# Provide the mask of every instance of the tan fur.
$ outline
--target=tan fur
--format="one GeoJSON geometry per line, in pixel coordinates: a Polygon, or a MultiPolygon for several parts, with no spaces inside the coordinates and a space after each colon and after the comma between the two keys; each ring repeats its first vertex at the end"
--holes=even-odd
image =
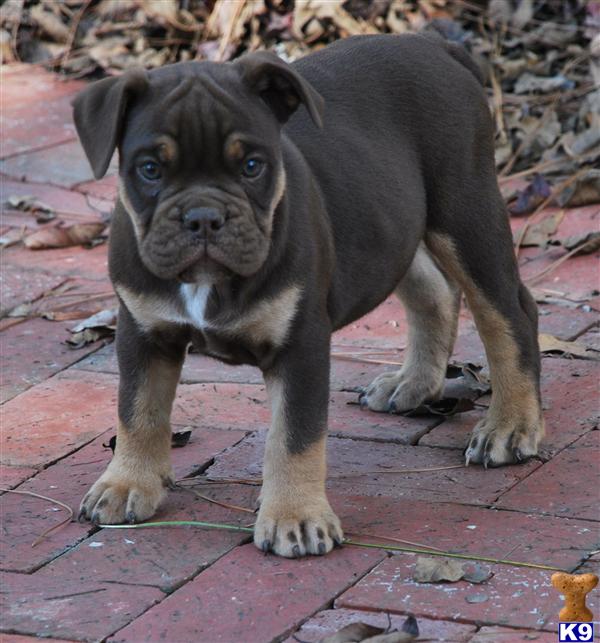
{"type": "Polygon", "coordinates": [[[334,538],[340,541],[343,537],[339,520],[332,510],[325,495],[326,465],[326,435],[298,455],[290,453],[287,444],[287,409],[283,386],[280,381],[269,379],[267,384],[272,410],[272,423],[267,437],[263,471],[263,486],[261,492],[261,505],[254,533],[255,543],[261,548],[266,541],[271,543],[273,550],[280,555],[291,557],[308,553],[319,554],[330,550],[334,544],[334,538]],[[321,552],[319,548],[319,542],[323,543],[321,552]]]}
{"type": "Polygon", "coordinates": [[[268,342],[277,347],[284,345],[292,322],[296,314],[301,295],[301,289],[297,286],[290,286],[282,291],[272,298],[259,301],[238,319],[221,327],[222,331],[229,335],[246,338],[253,344],[260,344],[268,342]]]}
{"type": "Polygon", "coordinates": [[[121,299],[138,324],[143,330],[148,331],[158,327],[166,323],[174,323],[181,324],[190,323],[190,320],[179,311],[173,302],[156,296],[138,293],[120,284],[115,284],[115,289],[121,299]]]}
{"type": "Polygon", "coordinates": [[[157,143],[159,159],[164,163],[172,163],[177,159],[178,153],[178,148],[177,141],[168,135],[163,135],[157,139],[157,143]]]}
{"type": "Polygon", "coordinates": [[[234,133],[227,141],[224,147],[225,155],[229,160],[234,161],[239,161],[243,158],[245,153],[243,144],[234,133]]]}
{"type": "Polygon", "coordinates": [[[410,267],[396,291],[406,309],[409,325],[408,342],[403,365],[400,370],[383,374],[377,377],[366,390],[362,401],[372,410],[384,412],[392,408],[398,412],[415,408],[425,402],[438,399],[443,390],[447,363],[453,349],[458,325],[458,314],[460,306],[460,291],[440,271],[423,244],[421,244],[410,267]]]}
{"type": "Polygon", "coordinates": [[[126,188],[123,182],[120,179],[118,190],[119,198],[131,220],[133,225],[135,234],[138,242],[142,239],[142,232],[140,220],[127,194],[126,188]]]}
{"type": "Polygon", "coordinates": [[[135,396],[133,417],[126,427],[119,421],[115,453],[108,467],[82,501],[81,508],[90,518],[96,513],[96,520],[102,524],[114,524],[133,520],[138,521],[145,520],[153,515],[166,494],[166,488],[172,481],[170,460],[171,438],[170,414],[181,369],[179,365],[156,358],[149,367],[145,378],[140,384],[135,396]]]}
{"type": "MultiPolygon", "coordinates": [[[[537,452],[537,446],[544,432],[539,399],[534,380],[528,374],[523,372],[519,363],[519,350],[507,320],[499,314],[469,276],[461,264],[451,239],[441,234],[429,233],[427,237],[427,245],[446,270],[463,288],[484,344],[490,368],[493,395],[487,417],[474,428],[473,438],[480,437],[482,441],[489,436],[494,437],[490,455],[495,464],[508,461],[507,451],[511,440],[516,440],[524,456],[537,452]]],[[[467,461],[470,454],[467,449],[467,461]]]]}

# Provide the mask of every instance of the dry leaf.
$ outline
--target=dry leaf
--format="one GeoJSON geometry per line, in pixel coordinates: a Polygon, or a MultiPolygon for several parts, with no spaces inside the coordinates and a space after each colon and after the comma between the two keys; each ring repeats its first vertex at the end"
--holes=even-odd
{"type": "Polygon", "coordinates": [[[58,225],[50,227],[46,227],[31,234],[24,238],[23,242],[29,249],[36,250],[67,247],[77,245],[84,245],[93,242],[104,230],[106,226],[104,223],[95,222],[93,223],[81,223],[75,224],[65,227],[58,225]]]}
{"type": "Polygon", "coordinates": [[[540,333],[539,340],[540,352],[550,354],[558,354],[562,356],[566,356],[597,360],[600,359],[600,351],[576,341],[564,341],[550,334],[540,333]]]}
{"type": "Polygon", "coordinates": [[[89,328],[104,328],[115,331],[117,319],[117,308],[112,309],[105,309],[89,317],[69,330],[73,333],[78,333],[89,328]]]}
{"type": "MultiPolygon", "coordinates": [[[[536,246],[545,247],[551,242],[551,238],[556,232],[564,216],[564,211],[560,211],[547,216],[540,221],[529,226],[528,227],[521,242],[521,247],[529,247],[536,246]]],[[[521,231],[517,231],[515,235],[515,241],[519,236],[521,231]]],[[[554,241],[558,244],[560,242],[554,241]]]]}
{"type": "Polygon", "coordinates": [[[28,195],[12,195],[8,197],[6,204],[9,208],[31,213],[35,215],[37,223],[46,223],[55,218],[55,210],[50,206],[41,201],[34,196],[28,195]]]}
{"type": "Polygon", "coordinates": [[[368,638],[381,633],[385,630],[379,627],[360,622],[350,624],[342,628],[334,634],[322,639],[320,643],[348,643],[361,642],[368,638]]]}
{"type": "Polygon", "coordinates": [[[418,557],[415,566],[413,573],[413,580],[420,583],[434,583],[442,581],[456,582],[462,579],[465,571],[462,563],[456,560],[436,557],[418,557]]]}
{"type": "Polygon", "coordinates": [[[33,19],[44,33],[51,37],[55,41],[59,43],[67,43],[69,36],[69,29],[60,19],[57,14],[51,11],[47,11],[42,5],[37,4],[31,7],[30,14],[33,19]]]}
{"type": "Polygon", "coordinates": [[[562,241],[562,245],[568,250],[572,250],[579,247],[579,251],[573,255],[590,254],[599,250],[600,250],[600,232],[596,231],[592,231],[578,235],[573,235],[562,241]]]}

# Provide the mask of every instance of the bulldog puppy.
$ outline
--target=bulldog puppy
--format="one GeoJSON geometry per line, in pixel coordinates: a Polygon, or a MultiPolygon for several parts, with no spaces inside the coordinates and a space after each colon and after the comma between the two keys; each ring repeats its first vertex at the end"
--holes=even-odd
{"type": "Polygon", "coordinates": [[[326,497],[326,439],[331,333],[369,312],[394,291],[406,307],[411,331],[402,369],[381,375],[362,393],[362,403],[374,411],[400,412],[440,396],[457,329],[460,293],[464,292],[484,343],[490,365],[493,394],[487,417],[474,428],[465,461],[490,467],[519,462],[536,455],[543,428],[540,399],[536,305],[519,278],[507,215],[496,181],[492,121],[477,68],[462,48],[425,35],[350,37],[289,65],[268,52],[253,53],[231,63],[185,62],[150,71],[133,71],[89,85],[74,101],[75,124],[96,178],[104,176],[115,149],[119,150],[120,187],[110,238],[110,274],[121,303],[116,341],[120,372],[118,441],[112,462],[81,502],[81,517],[100,523],[138,522],[153,516],[170,483],[170,411],[189,342],[205,354],[230,363],[257,365],[263,372],[272,408],[272,423],[267,437],[261,498],[253,539],[258,548],[288,557],[326,553],[343,540],[342,528],[326,497]]]}

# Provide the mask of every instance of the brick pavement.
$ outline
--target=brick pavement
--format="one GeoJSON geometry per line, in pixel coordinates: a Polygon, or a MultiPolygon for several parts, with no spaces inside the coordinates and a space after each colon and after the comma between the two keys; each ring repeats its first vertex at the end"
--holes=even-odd
{"type": "MultiPolygon", "coordinates": [[[[32,548],[31,541],[66,515],[62,509],[38,498],[6,493],[1,497],[2,642],[25,643],[40,637],[66,641],[316,641],[353,621],[399,626],[408,612],[417,615],[423,641],[554,641],[560,597],[549,585],[549,571],[490,564],[494,576],[485,583],[419,584],[411,580],[415,555],[347,546],[322,559],[284,560],[260,555],[244,533],[178,528],[102,531],[73,521],[32,548]]],[[[545,356],[542,383],[548,433],[541,458],[522,466],[485,471],[476,467],[401,474],[398,470],[462,464],[461,448],[488,400],[484,395],[477,410],[448,419],[441,417],[400,418],[360,411],[352,391],[391,366],[348,360],[348,356],[386,350],[385,360],[401,361],[406,338],[406,319],[398,303],[391,298],[368,316],[334,336],[333,358],[329,448],[331,501],[352,538],[370,542],[399,538],[447,550],[556,566],[569,570],[598,570],[599,515],[598,362],[545,356]]],[[[106,443],[115,430],[117,371],[113,345],[98,342],[75,351],[64,344],[71,322],[5,317],[14,307],[34,301],[40,311],[51,312],[65,283],[78,303],[62,310],[98,308],[114,304],[106,271],[106,246],[32,252],[17,244],[2,251],[1,285],[2,419],[0,479],[2,486],[47,495],[76,508],[81,496],[111,458],[106,443]]],[[[38,68],[16,65],[2,68],[2,196],[32,194],[57,209],[64,221],[99,220],[108,213],[117,190],[114,168],[103,181],[94,182],[75,137],[68,103],[82,82],[65,82],[38,68]]],[[[174,428],[192,428],[190,444],[173,452],[176,476],[258,477],[269,414],[259,371],[248,367],[231,367],[191,354],[184,369],[174,411],[174,428]]],[[[598,348],[597,256],[571,258],[534,286],[551,299],[540,306],[540,329],[566,340],[578,339],[598,348]]],[[[156,519],[187,519],[249,525],[252,515],[206,501],[187,489],[172,492],[156,519]]],[[[221,503],[253,508],[259,487],[223,483],[195,489],[221,503]]],[[[455,359],[481,361],[485,355],[467,310],[462,313],[455,359]]],[[[599,227],[600,205],[567,211],[557,235],[563,237],[599,227]]],[[[537,275],[563,252],[530,247],[519,257],[525,277],[537,275]]],[[[0,227],[2,236],[22,227],[39,227],[28,214],[5,209],[0,227]]],[[[599,614],[597,590],[589,601],[599,614]]]]}

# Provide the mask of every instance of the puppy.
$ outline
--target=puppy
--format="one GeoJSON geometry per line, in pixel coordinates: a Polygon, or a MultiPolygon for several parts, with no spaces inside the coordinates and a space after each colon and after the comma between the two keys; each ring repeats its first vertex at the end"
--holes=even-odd
{"type": "Polygon", "coordinates": [[[228,363],[257,365],[263,372],[272,408],[272,422],[266,442],[261,500],[253,538],[258,548],[288,557],[326,553],[343,540],[342,528],[325,495],[326,439],[331,333],[371,311],[394,291],[406,307],[410,328],[403,368],[380,376],[364,391],[361,402],[374,411],[403,411],[440,396],[457,329],[460,293],[464,292],[484,343],[490,365],[493,393],[487,417],[474,428],[465,461],[492,467],[521,461],[536,455],[543,428],[540,400],[536,305],[519,278],[508,220],[495,178],[492,122],[477,68],[461,48],[432,37],[380,35],[345,39],[289,65],[268,52],[253,53],[231,63],[187,62],[149,71],[133,71],[89,85],[73,102],[76,127],[96,178],[104,176],[115,149],[119,150],[120,188],[110,236],[110,274],[121,304],[116,341],[120,373],[118,442],[112,462],[81,502],[81,516],[99,523],[137,522],[153,516],[170,483],[170,413],[187,346],[228,363]]]}

